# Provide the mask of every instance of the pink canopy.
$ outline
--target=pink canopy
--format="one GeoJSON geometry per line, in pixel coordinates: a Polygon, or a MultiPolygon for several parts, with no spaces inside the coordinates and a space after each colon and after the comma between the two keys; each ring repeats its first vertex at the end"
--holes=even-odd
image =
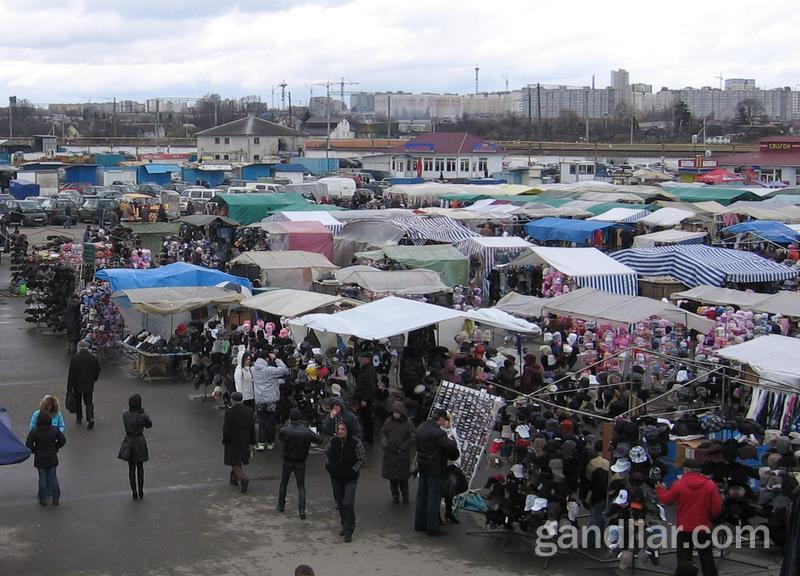
{"type": "Polygon", "coordinates": [[[695,181],[710,184],[717,184],[737,182],[744,182],[746,178],[739,174],[734,173],[724,168],[719,168],[695,178],[695,181]]]}
{"type": "Polygon", "coordinates": [[[270,222],[268,230],[272,238],[272,250],[300,250],[322,254],[330,260],[333,258],[333,234],[323,225],[315,220],[305,222],[270,222]]]}

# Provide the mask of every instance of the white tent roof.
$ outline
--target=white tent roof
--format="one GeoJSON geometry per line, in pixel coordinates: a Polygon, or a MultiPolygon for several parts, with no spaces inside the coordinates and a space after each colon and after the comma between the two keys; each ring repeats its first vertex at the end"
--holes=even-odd
{"type": "Polygon", "coordinates": [[[773,295],[768,296],[763,300],[752,306],[754,310],[764,312],[797,318],[800,317],[800,293],[793,291],[781,291],[773,295]]]}
{"type": "Polygon", "coordinates": [[[319,269],[334,269],[338,267],[329,261],[324,255],[311,252],[296,250],[286,250],[284,251],[248,251],[243,253],[231,261],[233,263],[254,264],[258,266],[263,270],[278,269],[321,268],[319,269]]]}
{"type": "Polygon", "coordinates": [[[513,292],[509,292],[498,301],[494,308],[519,316],[540,318],[542,315],[542,306],[546,304],[547,299],[524,295],[513,292]]]}
{"type": "Polygon", "coordinates": [[[690,211],[677,208],[662,208],[652,213],[640,220],[641,223],[650,226],[674,226],[680,223],[684,220],[697,217],[695,213],[690,211]]]}
{"type": "Polygon", "coordinates": [[[463,313],[452,309],[402,298],[390,296],[353,309],[335,314],[311,314],[289,321],[291,329],[309,329],[344,336],[354,336],[361,339],[374,340],[407,333],[411,331],[448,321],[457,321],[463,318],[463,313]]]}
{"type": "Polygon", "coordinates": [[[505,248],[516,249],[528,247],[533,247],[531,243],[521,238],[514,236],[503,237],[501,236],[476,236],[464,240],[458,243],[458,247],[467,244],[474,244],[483,247],[501,249],[505,248]]]}
{"type": "Polygon", "coordinates": [[[635,271],[593,247],[579,248],[569,248],[532,246],[508,265],[515,266],[521,266],[541,264],[548,264],[568,276],[635,275],[635,271]]]}
{"type": "Polygon", "coordinates": [[[280,213],[290,221],[295,222],[302,222],[315,221],[330,227],[341,226],[342,222],[333,217],[330,212],[322,211],[283,211],[280,213]]]}
{"type": "Polygon", "coordinates": [[[752,307],[756,304],[764,300],[768,295],[760,293],[744,291],[707,285],[700,285],[687,290],[671,294],[670,298],[674,300],[683,299],[688,299],[716,305],[733,305],[741,307],[752,307]]]}
{"type": "Polygon", "coordinates": [[[649,214],[648,209],[638,208],[621,208],[613,208],[603,213],[587,219],[590,220],[608,222],[634,222],[640,220],[649,214]]]}
{"type": "Polygon", "coordinates": [[[335,271],[334,275],[341,283],[356,284],[369,291],[377,293],[389,292],[401,295],[414,295],[435,293],[449,291],[448,287],[441,281],[440,274],[435,271],[424,269],[401,270],[385,271],[363,266],[354,266],[335,271]]]}
{"type": "Polygon", "coordinates": [[[677,244],[686,242],[691,240],[695,240],[703,238],[707,235],[707,232],[692,232],[672,229],[636,236],[634,238],[633,248],[639,248],[652,247],[658,244],[677,244]]]}
{"type": "Polygon", "coordinates": [[[464,312],[464,316],[478,323],[510,331],[531,334],[541,334],[541,330],[538,325],[516,317],[498,308],[483,308],[464,312]]]}
{"type": "Polygon", "coordinates": [[[117,299],[127,297],[134,309],[140,312],[162,315],[169,315],[193,310],[211,304],[227,304],[240,302],[246,295],[240,292],[214,286],[196,286],[192,287],[165,287],[122,290],[113,294],[112,298],[117,299]]]}
{"type": "Polygon", "coordinates": [[[800,354],[800,339],[776,335],[765,335],[746,342],[718,350],[716,355],[729,360],[748,365],[762,377],[778,381],[796,388],[800,388],[800,363],[796,362],[800,354]]]}
{"type": "Polygon", "coordinates": [[[356,304],[356,301],[341,297],[318,293],[291,289],[279,289],[262,293],[242,300],[241,305],[245,307],[259,310],[279,316],[292,317],[307,313],[322,307],[342,302],[356,304]]]}

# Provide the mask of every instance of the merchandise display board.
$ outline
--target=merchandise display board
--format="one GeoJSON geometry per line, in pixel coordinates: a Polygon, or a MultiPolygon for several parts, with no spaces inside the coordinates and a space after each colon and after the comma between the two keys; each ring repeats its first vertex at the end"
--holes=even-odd
{"type": "Polygon", "coordinates": [[[452,414],[451,426],[456,432],[461,455],[458,464],[465,476],[470,486],[477,472],[480,461],[485,449],[489,434],[493,428],[496,414],[504,403],[502,398],[490,394],[483,390],[479,390],[446,381],[442,381],[433,403],[434,408],[443,408],[452,414]]]}

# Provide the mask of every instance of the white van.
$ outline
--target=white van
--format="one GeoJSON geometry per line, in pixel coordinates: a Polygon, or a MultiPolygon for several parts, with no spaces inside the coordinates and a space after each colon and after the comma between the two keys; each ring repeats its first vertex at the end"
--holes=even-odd
{"type": "Polygon", "coordinates": [[[340,198],[352,198],[356,190],[356,184],[354,180],[350,178],[336,177],[325,177],[317,181],[327,186],[327,193],[329,197],[340,198]]]}
{"type": "Polygon", "coordinates": [[[187,213],[189,201],[191,202],[196,212],[201,212],[205,209],[205,204],[215,196],[224,192],[220,189],[196,188],[186,188],[181,194],[180,208],[182,213],[187,213]]]}

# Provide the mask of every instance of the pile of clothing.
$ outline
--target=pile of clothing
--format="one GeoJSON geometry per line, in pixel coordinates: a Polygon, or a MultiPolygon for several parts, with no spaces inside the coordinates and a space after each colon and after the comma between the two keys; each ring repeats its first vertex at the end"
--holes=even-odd
{"type": "Polygon", "coordinates": [[[108,283],[89,284],[80,292],[81,310],[81,326],[84,337],[90,344],[91,351],[95,353],[104,352],[122,337],[124,322],[118,309],[111,299],[112,290],[108,283]]]}

